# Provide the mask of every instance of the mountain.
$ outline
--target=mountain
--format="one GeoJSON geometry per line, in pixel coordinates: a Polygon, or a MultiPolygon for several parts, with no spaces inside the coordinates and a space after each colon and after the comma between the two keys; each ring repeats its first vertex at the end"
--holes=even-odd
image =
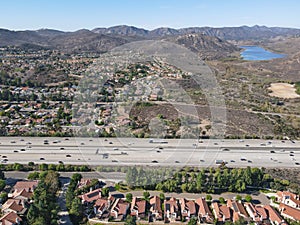
{"type": "Polygon", "coordinates": [[[169,36],[197,33],[205,34],[209,36],[212,36],[227,40],[255,40],[276,37],[276,36],[299,35],[300,33],[300,29],[290,28],[273,27],[259,26],[258,25],[250,27],[249,26],[233,27],[211,28],[213,27],[193,27],[177,29],[169,28],[168,27],[158,28],[150,31],[144,29],[131,26],[121,25],[123,26],[116,26],[108,28],[95,28],[92,32],[104,34],[113,34],[123,36],[135,36],[147,38],[157,38],[169,36]]]}
{"type": "Polygon", "coordinates": [[[130,42],[139,40],[156,39],[165,39],[183,45],[192,50],[201,54],[205,53],[209,57],[217,57],[222,56],[221,51],[227,54],[237,50],[237,48],[227,42],[229,40],[260,40],[283,36],[287,36],[291,35],[295,36],[300,35],[300,29],[273,27],[258,26],[248,27],[249,26],[216,28],[208,27],[195,27],[176,29],[165,27],[155,29],[150,31],[145,29],[123,25],[106,28],[96,28],[92,30],[83,29],[73,32],[66,32],[50,29],[42,29],[34,31],[12,31],[5,29],[0,29],[0,46],[4,46],[11,45],[37,49],[41,48],[56,49],[68,52],[95,52],[100,53],[105,52],[117,46],[130,42]]]}
{"type": "Polygon", "coordinates": [[[210,36],[203,34],[195,33],[197,34],[189,34],[172,37],[167,38],[167,40],[174,42],[180,45],[182,45],[194,52],[198,53],[202,58],[207,59],[226,57],[233,53],[240,50],[239,49],[239,48],[232,44],[219,38],[210,36]]]}

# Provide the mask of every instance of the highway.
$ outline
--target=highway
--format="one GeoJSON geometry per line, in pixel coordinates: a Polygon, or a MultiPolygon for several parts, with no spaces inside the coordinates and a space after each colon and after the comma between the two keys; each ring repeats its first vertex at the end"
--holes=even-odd
{"type": "Polygon", "coordinates": [[[288,140],[283,141],[277,140],[246,140],[226,139],[222,140],[214,139],[210,139],[199,141],[195,139],[169,139],[163,140],[168,143],[160,143],[161,140],[154,139],[154,143],[150,143],[150,139],[122,138],[83,138],[73,137],[67,138],[45,137],[0,137],[0,158],[2,164],[13,163],[18,163],[27,164],[28,162],[41,163],[50,163],[57,164],[62,161],[65,164],[71,164],[78,165],[82,164],[94,166],[103,165],[121,165],[130,166],[134,165],[157,166],[173,166],[177,167],[190,166],[206,167],[217,166],[216,159],[219,163],[222,159],[229,167],[244,167],[248,166],[265,167],[291,168],[300,167],[300,141],[293,142],[288,140]]]}

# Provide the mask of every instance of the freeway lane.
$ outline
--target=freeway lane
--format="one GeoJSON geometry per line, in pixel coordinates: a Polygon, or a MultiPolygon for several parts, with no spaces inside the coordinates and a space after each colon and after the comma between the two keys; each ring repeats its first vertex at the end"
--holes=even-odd
{"type": "Polygon", "coordinates": [[[149,143],[149,139],[123,138],[65,138],[11,137],[0,137],[0,155],[1,163],[27,163],[31,161],[37,163],[57,163],[61,161],[66,164],[86,164],[94,166],[101,165],[136,165],[159,166],[174,166],[178,167],[187,166],[197,166],[201,167],[216,166],[216,160],[223,160],[227,162],[228,166],[237,167],[255,166],[260,167],[300,167],[300,144],[297,140],[296,142],[274,140],[270,141],[262,140],[220,140],[212,139],[199,141],[195,139],[172,139],[164,140],[168,143],[160,143],[155,139],[153,143],[149,143]]]}

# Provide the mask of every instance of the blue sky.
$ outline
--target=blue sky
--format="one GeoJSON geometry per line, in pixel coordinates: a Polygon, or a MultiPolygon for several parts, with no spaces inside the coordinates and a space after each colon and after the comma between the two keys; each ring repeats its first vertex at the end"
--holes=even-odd
{"type": "Polygon", "coordinates": [[[15,30],[19,30],[47,28],[58,29],[68,31],[73,31],[83,28],[92,29],[98,27],[106,27],[123,24],[150,29],[161,27],[171,27],[176,28],[196,26],[207,26],[220,27],[224,26],[259,25],[291,27],[300,28],[300,18],[299,14],[300,4],[300,0],[2,0],[0,4],[0,27],[15,30]]]}

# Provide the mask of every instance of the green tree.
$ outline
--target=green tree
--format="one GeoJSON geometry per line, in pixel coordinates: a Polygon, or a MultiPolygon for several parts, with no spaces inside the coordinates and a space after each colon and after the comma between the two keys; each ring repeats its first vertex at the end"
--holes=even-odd
{"type": "Polygon", "coordinates": [[[83,214],[83,206],[82,208],[81,200],[77,197],[73,199],[70,211],[70,215],[71,214],[77,217],[77,218],[81,218],[83,214]]]}
{"type": "Polygon", "coordinates": [[[221,204],[225,204],[225,199],[222,197],[220,197],[219,200],[221,204]]]}
{"type": "Polygon", "coordinates": [[[252,200],[252,199],[251,195],[246,195],[245,198],[246,203],[247,202],[251,202],[252,200]]]}
{"type": "Polygon", "coordinates": [[[148,191],[144,191],[143,194],[143,198],[147,201],[149,201],[150,197],[150,193],[148,191]]]}
{"type": "Polygon", "coordinates": [[[101,192],[102,196],[107,197],[109,196],[109,188],[105,187],[106,188],[103,188],[101,192]]]}
{"type": "Polygon", "coordinates": [[[190,225],[197,225],[197,218],[196,217],[192,217],[187,224],[190,225]]]}
{"type": "Polygon", "coordinates": [[[211,201],[212,200],[212,196],[208,194],[207,196],[206,194],[206,199],[207,201],[211,201]]]}
{"type": "Polygon", "coordinates": [[[242,200],[242,196],[240,195],[236,195],[236,198],[234,198],[238,201],[241,201],[242,200]]]}
{"type": "Polygon", "coordinates": [[[133,216],[128,215],[126,218],[126,220],[124,224],[125,225],[136,225],[136,218],[137,217],[133,216]]]}
{"type": "Polygon", "coordinates": [[[0,191],[1,191],[5,188],[6,184],[5,180],[0,180],[0,191]]]}
{"type": "Polygon", "coordinates": [[[131,194],[133,193],[127,193],[126,196],[126,201],[128,202],[132,202],[133,195],[131,194]]]}

